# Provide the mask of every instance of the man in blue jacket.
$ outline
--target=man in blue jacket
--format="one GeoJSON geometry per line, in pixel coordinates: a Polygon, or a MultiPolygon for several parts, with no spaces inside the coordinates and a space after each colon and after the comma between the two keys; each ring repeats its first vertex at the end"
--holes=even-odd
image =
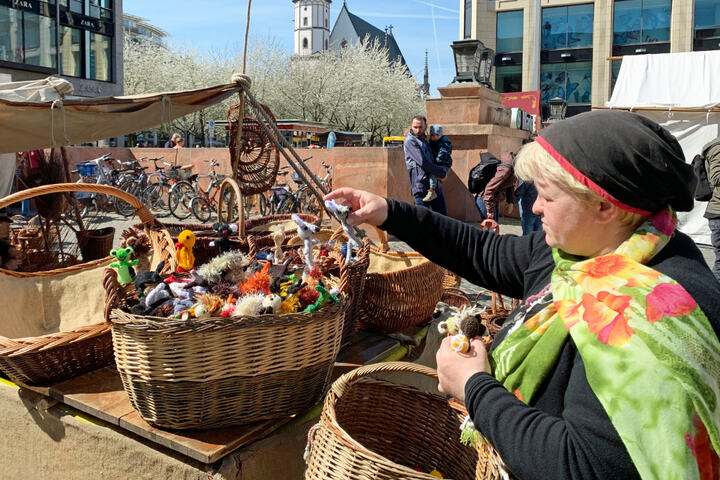
{"type": "Polygon", "coordinates": [[[411,126],[403,144],[406,164],[410,178],[412,192],[416,205],[425,206],[446,216],[447,212],[443,191],[439,183],[436,191],[437,197],[429,202],[422,201],[429,189],[429,174],[435,175],[442,180],[446,174],[443,168],[434,163],[430,147],[425,136],[427,122],[425,116],[414,116],[411,126]]]}

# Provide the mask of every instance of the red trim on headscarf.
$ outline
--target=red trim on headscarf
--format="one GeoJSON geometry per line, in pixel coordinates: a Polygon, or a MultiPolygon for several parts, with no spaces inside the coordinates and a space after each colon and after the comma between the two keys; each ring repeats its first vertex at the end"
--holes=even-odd
{"type": "Polygon", "coordinates": [[[634,213],[646,216],[652,214],[652,212],[628,205],[615,198],[572,165],[571,163],[558,152],[542,137],[538,136],[535,140],[544,149],[574,178],[595,193],[622,209],[634,213]]]}

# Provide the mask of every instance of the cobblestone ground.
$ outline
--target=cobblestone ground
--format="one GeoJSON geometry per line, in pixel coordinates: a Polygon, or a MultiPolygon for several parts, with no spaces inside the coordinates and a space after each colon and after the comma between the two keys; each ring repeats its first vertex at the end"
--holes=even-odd
{"type": "MultiPolygon", "coordinates": [[[[113,226],[116,230],[115,247],[119,246],[120,237],[119,233],[130,226],[140,222],[137,218],[128,219],[113,213],[105,215],[101,226],[113,226]]],[[[469,295],[472,300],[477,299],[480,303],[484,305],[489,303],[491,298],[489,293],[485,290],[463,279],[459,288],[464,292],[469,295]]],[[[502,234],[506,234],[521,235],[522,232],[519,220],[508,218],[502,218],[500,222],[500,230],[502,234]]],[[[412,250],[406,243],[396,239],[390,238],[389,245],[391,250],[400,251],[408,251],[412,250]]],[[[711,266],[714,261],[714,254],[711,247],[700,245],[700,249],[703,254],[708,265],[711,266]]],[[[178,223],[178,220],[171,216],[159,219],[161,222],[178,223]]],[[[183,223],[197,223],[196,219],[191,217],[183,223]]],[[[504,298],[505,305],[510,306],[510,298],[504,298]]],[[[213,224],[214,219],[207,223],[213,224]]]]}

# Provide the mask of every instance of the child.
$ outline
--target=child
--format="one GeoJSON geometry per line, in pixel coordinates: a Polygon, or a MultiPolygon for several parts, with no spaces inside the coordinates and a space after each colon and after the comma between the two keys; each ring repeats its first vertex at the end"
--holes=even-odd
{"type": "MultiPolygon", "coordinates": [[[[431,125],[429,129],[429,143],[436,165],[443,167],[446,173],[449,171],[452,165],[452,159],[451,155],[452,149],[452,145],[449,139],[443,135],[443,129],[441,125],[431,125]]],[[[435,175],[429,174],[429,188],[427,193],[422,202],[429,202],[437,198],[436,189],[439,181],[435,175]]]]}

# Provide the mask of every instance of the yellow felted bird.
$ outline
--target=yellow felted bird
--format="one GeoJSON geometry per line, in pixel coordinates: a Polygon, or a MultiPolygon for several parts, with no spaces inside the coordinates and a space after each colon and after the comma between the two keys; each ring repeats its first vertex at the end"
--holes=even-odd
{"type": "Polygon", "coordinates": [[[178,241],[176,244],[176,258],[178,265],[178,271],[180,272],[193,270],[195,258],[193,254],[193,248],[196,240],[193,232],[189,230],[183,230],[178,237],[178,241]]]}

